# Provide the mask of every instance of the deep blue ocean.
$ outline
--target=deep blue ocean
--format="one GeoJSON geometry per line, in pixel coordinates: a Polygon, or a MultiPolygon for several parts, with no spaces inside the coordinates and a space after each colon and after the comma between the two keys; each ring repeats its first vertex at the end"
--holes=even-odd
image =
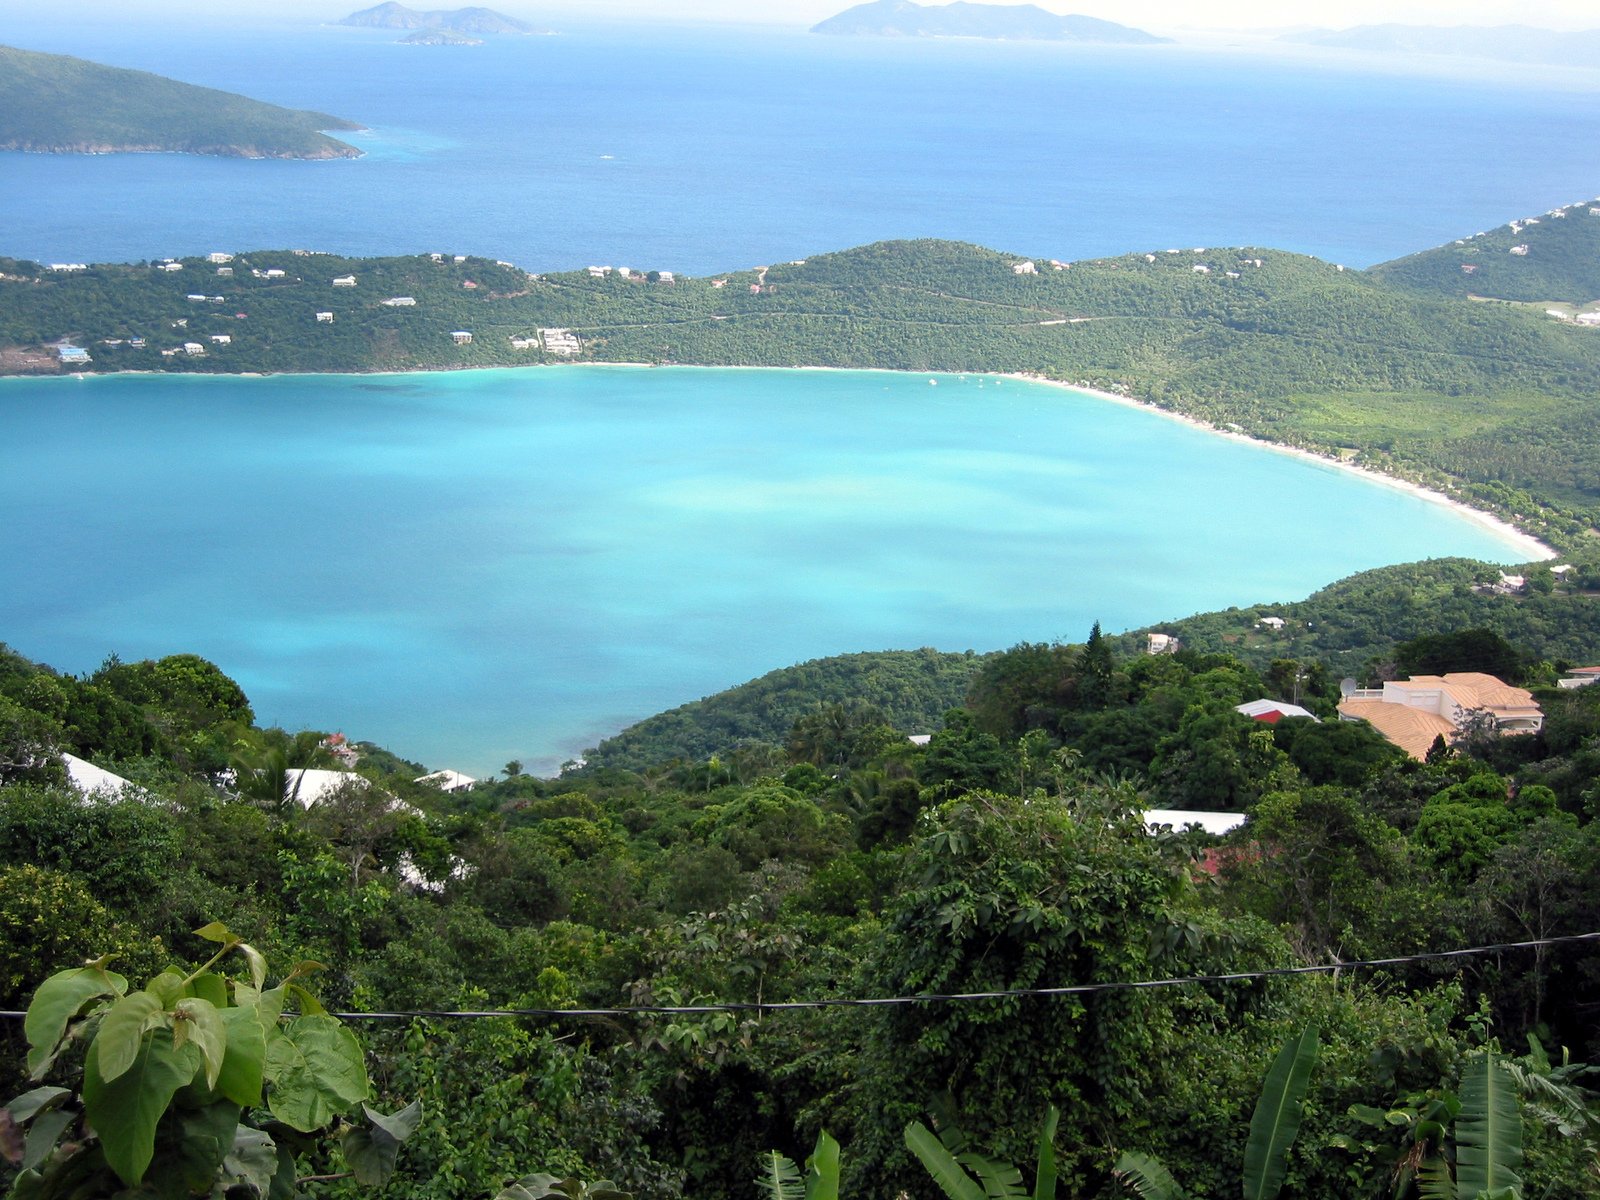
{"type": "MultiPolygon", "coordinates": [[[[359,378],[0,380],[0,639],[63,670],[89,671],[110,651],[131,658],[194,650],[240,679],[266,722],[344,730],[436,765],[486,772],[513,758],[545,770],[630,721],[806,657],[921,644],[975,650],[1134,626],[1230,604],[1292,598],[1361,568],[1448,552],[1514,560],[1519,552],[1453,513],[1391,489],[1102,401],[1013,382],[823,373],[558,369],[359,378]]],[[[856,41],[735,28],[578,27],[471,48],[399,47],[388,33],[327,27],[56,23],[30,14],[5,39],[362,120],[362,160],[304,163],[151,156],[0,156],[0,253],[52,261],[109,261],[279,246],[379,255],[433,250],[492,255],[537,270],[603,263],[698,273],[777,261],[886,238],[940,236],[1063,260],[1169,246],[1272,245],[1364,266],[1600,191],[1600,79],[1575,73],[1409,74],[1358,60],[1180,48],[1094,49],[1004,43],[856,41]]]]}
{"type": "Polygon", "coordinates": [[[602,263],[707,274],[887,239],[936,235],[1029,255],[1069,259],[1175,246],[1268,245],[1364,266],[1600,192],[1600,74],[1487,66],[1404,75],[1390,62],[1305,50],[1289,56],[1177,46],[1114,48],[951,40],[837,39],[776,28],[559,25],[559,36],[498,38],[478,47],[406,47],[390,32],[304,24],[238,27],[220,14],[162,24],[12,19],[3,39],[26,48],[70,53],[364,122],[366,159],[321,163],[240,161],[168,156],[53,157],[0,154],[0,252],[50,261],[132,260],[217,249],[306,248],[367,254],[444,250],[492,255],[537,271],[602,263]]]}

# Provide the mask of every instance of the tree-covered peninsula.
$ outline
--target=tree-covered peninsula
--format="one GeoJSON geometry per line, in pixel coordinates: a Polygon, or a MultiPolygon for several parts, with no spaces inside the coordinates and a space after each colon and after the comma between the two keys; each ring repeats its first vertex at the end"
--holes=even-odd
{"type": "Polygon", "coordinates": [[[172,152],[247,158],[327,159],[357,157],[361,151],[322,132],[328,130],[360,130],[361,125],[323,113],[285,108],[216,89],[198,87],[147,72],[110,67],[74,57],[0,46],[0,150],[52,153],[172,152]]]}
{"type": "Polygon", "coordinates": [[[1024,258],[948,241],[891,242],[703,278],[602,267],[533,275],[508,263],[444,253],[362,260],[302,251],[252,252],[123,265],[40,264],[0,259],[0,371],[152,371],[241,372],[412,370],[584,361],[727,365],[868,367],[965,372],[1025,372],[1113,391],[1257,437],[1315,450],[1440,487],[1563,545],[1588,535],[1600,508],[1600,445],[1591,434],[1600,411],[1600,331],[1586,316],[1600,295],[1600,277],[1581,264],[1600,261],[1600,204],[1477,238],[1482,273],[1462,273],[1463,246],[1451,246],[1361,272],[1293,253],[1253,248],[1165,249],[1076,263],[1024,258]],[[1485,292],[1462,295],[1457,280],[1481,278],[1485,292]]]}

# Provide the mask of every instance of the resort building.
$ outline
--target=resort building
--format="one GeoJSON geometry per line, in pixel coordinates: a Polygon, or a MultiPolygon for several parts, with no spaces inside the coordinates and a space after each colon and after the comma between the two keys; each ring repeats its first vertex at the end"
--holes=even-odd
{"type": "Polygon", "coordinates": [[[1448,742],[1456,738],[1474,714],[1488,713],[1501,735],[1539,731],[1542,726],[1542,711],[1527,690],[1507,685],[1494,676],[1478,672],[1463,672],[1386,682],[1381,689],[1356,689],[1348,692],[1337,708],[1343,720],[1366,720],[1386,738],[1415,759],[1423,760],[1438,737],[1448,742]]]}
{"type": "Polygon", "coordinates": [[[582,349],[581,339],[567,328],[542,328],[538,331],[546,352],[563,356],[577,355],[582,349]]]}
{"type": "Polygon", "coordinates": [[[88,351],[84,348],[63,344],[56,347],[59,361],[64,364],[86,364],[92,361],[88,351]]]}

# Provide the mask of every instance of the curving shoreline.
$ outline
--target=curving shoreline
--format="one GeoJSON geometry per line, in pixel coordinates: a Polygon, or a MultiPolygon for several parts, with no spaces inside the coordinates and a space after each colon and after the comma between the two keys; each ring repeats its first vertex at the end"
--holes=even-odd
{"type": "MultiPolygon", "coordinates": [[[[1527,555],[1516,562],[1543,562],[1559,558],[1557,550],[1493,513],[1472,506],[1439,490],[1329,455],[1219,427],[1207,421],[1129,396],[1064,381],[1029,372],[965,372],[874,367],[837,367],[813,365],[777,366],[768,365],[658,364],[648,362],[591,360],[587,361],[491,366],[468,366],[435,370],[316,372],[283,372],[288,375],[406,376],[420,374],[453,374],[459,371],[479,371],[610,368],[664,370],[736,370],[871,373],[956,377],[964,374],[1038,384],[1145,411],[1184,424],[1209,434],[1294,457],[1317,465],[1350,473],[1445,507],[1502,538],[1527,555]]],[[[275,373],[249,372],[198,373],[136,370],[61,374],[55,378],[138,376],[170,376],[188,378],[263,378],[275,373]]],[[[17,375],[9,378],[48,378],[52,376],[17,375]]]]}
{"type": "Polygon", "coordinates": [[[1005,373],[1003,377],[1055,387],[1136,408],[1168,418],[1217,436],[1299,458],[1312,463],[1354,474],[1448,508],[1481,527],[1488,529],[1529,553],[1520,561],[1535,562],[1552,560],[1560,556],[1555,549],[1495,514],[1469,505],[1445,493],[1399,477],[1329,455],[1219,427],[1209,422],[1135,398],[1069,383],[1030,373],[1005,373]]]}

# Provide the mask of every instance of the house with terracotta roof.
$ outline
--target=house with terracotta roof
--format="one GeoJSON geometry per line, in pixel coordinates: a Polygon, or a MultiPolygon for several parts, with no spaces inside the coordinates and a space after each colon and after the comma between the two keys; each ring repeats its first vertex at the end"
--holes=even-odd
{"type": "Polygon", "coordinates": [[[1558,685],[1561,689],[1570,690],[1591,685],[1600,681],[1600,666],[1573,667],[1558,681],[1558,685]]]}
{"type": "Polygon", "coordinates": [[[1527,690],[1508,685],[1496,677],[1482,672],[1463,672],[1434,676],[1417,676],[1407,680],[1386,682],[1381,689],[1350,690],[1337,708],[1343,720],[1365,720],[1414,759],[1423,760],[1436,740],[1442,736],[1447,743],[1457,737],[1475,713],[1489,713],[1501,735],[1537,732],[1542,726],[1542,711],[1527,690]]]}

